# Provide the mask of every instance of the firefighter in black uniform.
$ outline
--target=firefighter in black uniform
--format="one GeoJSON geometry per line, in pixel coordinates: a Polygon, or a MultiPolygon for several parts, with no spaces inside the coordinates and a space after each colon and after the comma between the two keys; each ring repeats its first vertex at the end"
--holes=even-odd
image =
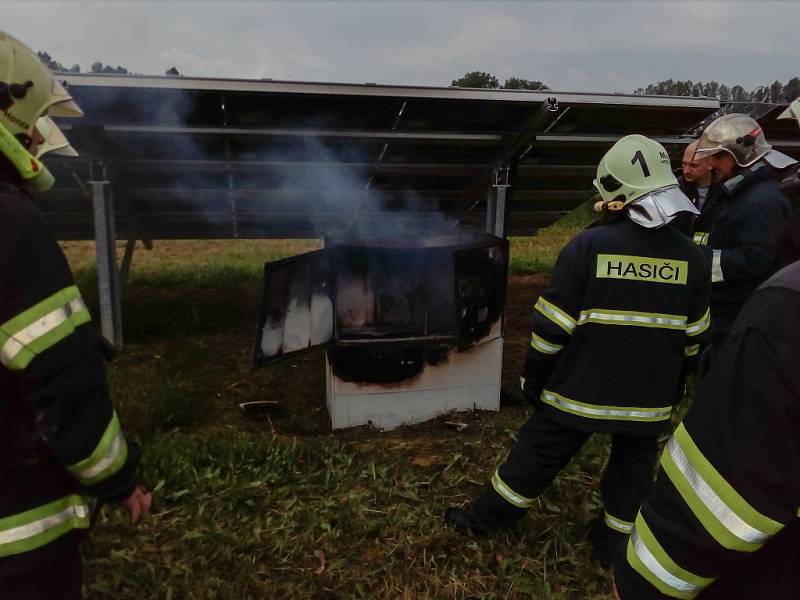
{"type": "Polygon", "coordinates": [[[797,518],[800,499],[800,358],[800,260],[779,271],[751,295],[702,385],[691,408],[664,451],[653,495],[643,504],[625,551],[618,554],[614,568],[615,581],[621,600],[650,600],[658,598],[688,598],[752,600],[796,598],[800,555],[800,522],[797,518]]]}
{"type": "Polygon", "coordinates": [[[70,600],[81,597],[81,562],[78,545],[88,529],[93,508],[99,501],[123,503],[135,522],[148,511],[151,499],[137,483],[138,451],[126,441],[108,395],[101,342],[61,250],[31,200],[32,195],[53,185],[53,176],[37,158],[39,147],[68,149],[54,123],[49,121],[46,141],[35,125],[45,115],[80,116],[80,109],[31,50],[12,37],[0,31],[0,222],[4,223],[0,243],[0,595],[3,599],[70,600]]]}
{"type": "Polygon", "coordinates": [[[677,177],[680,189],[692,202],[700,212],[699,216],[685,212],[677,216],[670,224],[692,238],[699,245],[707,245],[710,227],[716,202],[716,197],[719,192],[718,187],[713,180],[713,175],[710,158],[699,158],[695,157],[698,141],[693,141],[684,149],[681,172],[677,177]]]}
{"type": "Polygon", "coordinates": [[[793,159],[775,150],[767,143],[760,124],[745,114],[733,113],[718,118],[705,129],[698,142],[697,157],[709,156],[720,188],[707,243],[703,248],[712,264],[712,342],[702,360],[706,369],[722,344],[739,311],[750,293],[774,271],[778,231],[790,211],[790,203],[780,190],[779,171],[795,163],[793,159]]]}
{"type": "Polygon", "coordinates": [[[523,392],[538,405],[522,429],[505,462],[496,470],[486,491],[466,508],[448,508],[446,521],[484,534],[515,524],[560,471],[595,431],[613,434],[611,453],[602,484],[605,515],[593,524],[589,536],[598,559],[608,566],[616,549],[630,531],[639,506],[651,487],[657,455],[657,437],[669,427],[676,389],[685,358],[696,355],[710,325],[709,309],[710,278],[708,265],[700,249],[686,236],[667,225],[678,213],[698,211],[678,188],[667,153],[660,144],[637,134],[621,138],[600,161],[595,184],[603,199],[596,208],[608,213],[604,224],[585,230],[566,245],[557,259],[550,288],[536,301],[534,327],[522,377],[523,392]]]}

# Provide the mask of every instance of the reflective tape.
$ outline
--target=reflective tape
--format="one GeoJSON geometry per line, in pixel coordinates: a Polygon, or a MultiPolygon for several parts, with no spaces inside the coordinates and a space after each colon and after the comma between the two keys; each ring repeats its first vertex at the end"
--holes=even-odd
{"type": "Polygon", "coordinates": [[[20,514],[0,519],[0,557],[8,556],[25,552],[38,548],[56,539],[73,529],[89,528],[90,522],[90,510],[86,500],[76,495],[72,495],[20,514]]]}
{"type": "Polygon", "coordinates": [[[515,492],[500,478],[498,469],[496,470],[491,480],[492,485],[496,492],[507,501],[518,508],[529,508],[534,503],[535,499],[525,497],[515,492]]]}
{"type": "Polygon", "coordinates": [[[578,324],[582,325],[589,323],[648,327],[681,330],[685,330],[687,321],[686,316],[668,314],[610,310],[593,308],[580,312],[578,324]]]}
{"type": "Polygon", "coordinates": [[[687,345],[685,348],[685,356],[688,357],[694,356],[698,354],[699,350],[699,344],[695,344],[693,345],[687,345]]]}
{"type": "Polygon", "coordinates": [[[664,550],[645,522],[640,513],[636,519],[635,525],[627,546],[626,557],[632,568],[666,596],[685,599],[695,598],[706,587],[712,583],[714,579],[699,576],[679,566],[664,550]]]}
{"type": "Polygon", "coordinates": [[[606,525],[610,528],[622,533],[626,534],[630,534],[634,526],[633,522],[628,522],[622,519],[620,519],[611,515],[607,512],[605,512],[604,517],[604,521],[606,525]]]}
{"type": "Polygon", "coordinates": [[[571,334],[575,328],[577,323],[570,315],[553,304],[544,298],[540,296],[534,308],[569,334],[571,334]]]}
{"type": "Polygon", "coordinates": [[[607,420],[625,420],[647,422],[659,421],[669,419],[672,411],[672,406],[652,408],[609,406],[603,406],[584,403],[570,399],[548,390],[543,390],[541,397],[542,401],[560,410],[583,417],[607,420]]]}
{"type": "Polygon", "coordinates": [[[689,336],[696,336],[706,331],[710,327],[711,319],[708,307],[702,317],[696,321],[689,323],[686,328],[686,334],[689,336]]]}
{"type": "Polygon", "coordinates": [[[565,346],[551,343],[534,333],[532,333],[531,346],[540,352],[550,355],[556,354],[562,350],[565,346]]]}
{"type": "Polygon", "coordinates": [[[722,546],[729,549],[748,552],[756,551],[771,537],[783,528],[782,524],[763,515],[746,502],[701,453],[681,423],[669,442],[662,458],[662,467],[684,500],[707,531],[722,546]]]}
{"type": "Polygon", "coordinates": [[[68,467],[69,472],[84,484],[89,485],[102,481],[110,477],[122,468],[127,458],[127,445],[121,430],[117,414],[114,410],[111,419],[103,435],[91,455],[82,461],[68,467]]]}
{"type": "Polygon", "coordinates": [[[76,286],[71,286],[58,292],[0,326],[0,363],[12,370],[24,370],[35,356],[46,350],[73,332],[76,327],[90,321],[89,313],[76,286]]]}
{"type": "Polygon", "coordinates": [[[712,283],[724,282],[724,277],[721,266],[721,249],[713,249],[712,252],[711,279],[712,283]]]}
{"type": "Polygon", "coordinates": [[[703,246],[707,245],[709,240],[709,232],[701,232],[699,231],[694,233],[693,240],[696,245],[703,246]]]}

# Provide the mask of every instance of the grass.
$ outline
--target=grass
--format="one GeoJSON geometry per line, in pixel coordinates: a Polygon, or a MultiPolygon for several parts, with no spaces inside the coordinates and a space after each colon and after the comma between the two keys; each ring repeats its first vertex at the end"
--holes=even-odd
{"type": "MultiPolygon", "coordinates": [[[[86,590],[88,599],[392,598],[413,599],[611,598],[608,573],[592,561],[583,531],[600,507],[599,478],[607,456],[607,440],[597,435],[559,477],[516,531],[484,539],[458,534],[442,523],[444,508],[475,498],[507,451],[529,410],[512,406],[495,413],[465,413],[382,433],[365,428],[331,432],[324,401],[323,352],[316,351],[255,371],[248,366],[263,261],[315,249],[315,242],[229,242],[157,242],[153,252],[137,251],[124,299],[126,348],[109,367],[110,388],[128,434],[143,446],[143,475],[156,497],[153,510],[142,527],[131,529],[120,509],[104,508],[87,551],[86,590]],[[261,420],[246,419],[237,408],[239,401],[277,399],[281,409],[261,420]],[[445,424],[449,417],[468,424],[460,432],[445,424]]],[[[538,237],[512,239],[512,268],[504,378],[513,385],[529,335],[529,311],[561,246],[580,226],[568,221],[542,231],[538,237]]],[[[96,286],[91,245],[70,242],[65,249],[89,304],[96,314],[96,286]]]]}

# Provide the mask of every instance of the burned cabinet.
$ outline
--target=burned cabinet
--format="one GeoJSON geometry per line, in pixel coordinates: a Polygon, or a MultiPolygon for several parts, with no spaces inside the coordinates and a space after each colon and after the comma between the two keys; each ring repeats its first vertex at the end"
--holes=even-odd
{"type": "Polygon", "coordinates": [[[456,234],[418,239],[328,239],[324,250],[265,265],[264,293],[254,349],[254,364],[263,364],[327,342],[328,379],[339,386],[357,385],[363,394],[370,385],[401,392],[417,385],[463,380],[466,357],[454,361],[454,357],[496,341],[480,360],[497,366],[498,391],[508,259],[508,241],[486,234],[456,234]],[[441,370],[450,363],[452,375],[441,370]]]}

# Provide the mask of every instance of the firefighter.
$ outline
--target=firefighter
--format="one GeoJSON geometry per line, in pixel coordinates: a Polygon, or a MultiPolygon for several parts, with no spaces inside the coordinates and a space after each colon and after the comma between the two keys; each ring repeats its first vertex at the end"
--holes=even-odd
{"type": "MultiPolygon", "coordinates": [[[[5,599],[70,600],[81,597],[82,566],[78,546],[88,529],[93,509],[99,501],[123,503],[135,523],[150,509],[151,496],[138,484],[136,472],[139,454],[135,446],[127,443],[109,399],[104,370],[104,350],[63,254],[31,200],[34,194],[51,188],[54,180],[46,166],[36,158],[46,137],[36,128],[37,120],[47,115],[72,117],[83,113],[33,51],[11,36],[0,31],[0,222],[4,223],[0,243],[0,596],[5,599]]],[[[50,149],[66,150],[63,136],[52,121],[46,123],[50,149]]]]}
{"type": "Polygon", "coordinates": [[[749,116],[734,112],[715,119],[704,131],[699,140],[695,157],[710,157],[720,191],[718,195],[707,243],[703,248],[712,264],[712,341],[703,358],[704,372],[722,344],[736,316],[749,294],[774,271],[778,230],[790,211],[790,203],[780,190],[779,171],[797,162],[772,148],[765,139],[761,126],[749,116]]]}
{"type": "Polygon", "coordinates": [[[701,213],[697,215],[684,213],[675,218],[671,225],[686,234],[691,236],[697,245],[706,245],[708,240],[710,226],[717,202],[716,198],[719,192],[719,187],[713,180],[713,174],[710,157],[699,158],[694,155],[699,141],[692,141],[684,150],[681,173],[678,177],[679,187],[701,213]]]}
{"type": "Polygon", "coordinates": [[[653,495],[642,506],[625,552],[618,555],[614,568],[616,586],[621,600],[649,600],[659,598],[687,598],[751,600],[797,598],[797,565],[800,558],[800,522],[797,518],[800,500],[800,335],[800,260],[778,272],[751,295],[700,388],[695,402],[665,449],[653,495]]]}
{"type": "Polygon", "coordinates": [[[600,161],[594,183],[603,200],[594,207],[606,213],[600,224],[580,233],[564,247],[557,260],[550,288],[541,295],[534,307],[534,326],[522,376],[522,391],[538,406],[522,427],[506,461],[496,470],[482,496],[464,508],[449,508],[444,518],[459,528],[485,534],[514,525],[594,432],[612,433],[611,453],[601,486],[606,513],[592,524],[589,536],[598,559],[609,566],[615,551],[631,529],[638,507],[651,487],[657,456],[657,437],[668,428],[682,366],[687,357],[696,355],[709,330],[710,270],[701,250],[677,229],[665,226],[682,212],[699,213],[678,187],[666,150],[656,142],[637,134],[621,138],[600,161]]]}

